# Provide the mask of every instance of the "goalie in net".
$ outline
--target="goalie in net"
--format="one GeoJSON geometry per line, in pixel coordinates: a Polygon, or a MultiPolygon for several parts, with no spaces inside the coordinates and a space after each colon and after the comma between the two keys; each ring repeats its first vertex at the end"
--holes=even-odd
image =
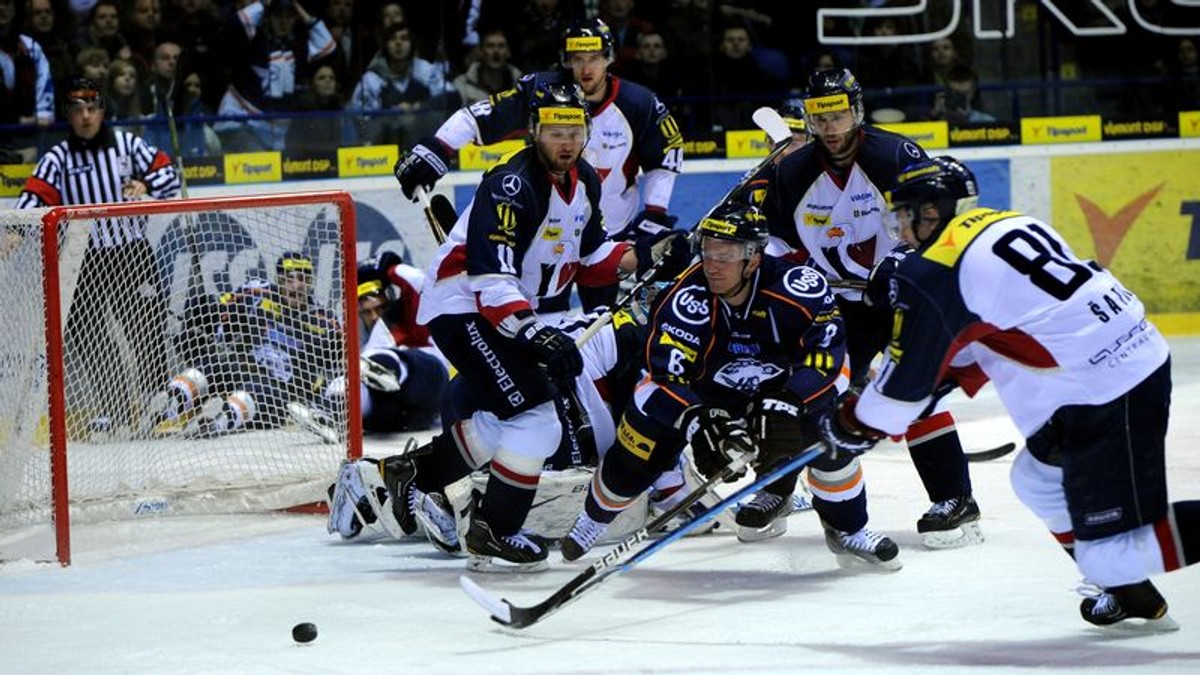
{"type": "Polygon", "coordinates": [[[206,298],[188,309],[189,330],[182,335],[180,352],[189,355],[190,364],[150,398],[143,420],[144,433],[201,438],[218,436],[245,429],[279,428],[289,419],[289,405],[308,406],[319,398],[341,367],[342,328],[334,315],[316,303],[312,292],[314,266],[311,257],[289,251],[276,260],[274,280],[253,279],[216,299],[206,298]]]}

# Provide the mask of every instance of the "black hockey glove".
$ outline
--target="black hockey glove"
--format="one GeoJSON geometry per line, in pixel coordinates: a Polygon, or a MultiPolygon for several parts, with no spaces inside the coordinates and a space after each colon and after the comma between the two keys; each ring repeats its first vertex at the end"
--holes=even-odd
{"type": "Polygon", "coordinates": [[[668,215],[665,211],[657,209],[645,209],[634,217],[619,238],[623,240],[634,240],[646,235],[657,236],[669,233],[673,230],[678,218],[668,215]]]}
{"type": "Polygon", "coordinates": [[[788,390],[772,395],[763,397],[757,405],[755,422],[756,434],[760,439],[760,451],[755,463],[756,470],[765,471],[794,457],[821,438],[816,422],[816,415],[832,407],[835,397],[831,392],[807,404],[797,395],[788,390]]]}
{"type": "MultiPolygon", "coordinates": [[[[685,428],[685,436],[691,445],[695,468],[706,477],[712,477],[718,473],[737,457],[745,455],[754,456],[758,450],[754,441],[744,428],[733,421],[728,412],[720,408],[702,406],[692,412],[685,428]]],[[[743,470],[728,480],[733,481],[745,474],[743,470]]]]}
{"type": "Polygon", "coordinates": [[[820,434],[827,447],[827,453],[833,460],[844,454],[859,456],[871,449],[886,435],[858,421],[855,409],[859,396],[853,392],[843,397],[838,403],[835,408],[822,416],[819,421],[820,434]]]}
{"type": "Polygon", "coordinates": [[[434,185],[447,171],[449,149],[434,137],[425,137],[420,140],[407,154],[398,161],[393,170],[405,197],[415,202],[415,189],[419,186],[429,191],[434,185]]]}
{"type": "Polygon", "coordinates": [[[883,259],[873,267],[868,279],[864,297],[865,303],[869,306],[887,309],[891,307],[892,303],[890,295],[891,280],[898,266],[912,250],[906,243],[894,249],[883,259]]]}
{"type": "Polygon", "coordinates": [[[582,357],[574,341],[562,332],[539,322],[535,317],[529,316],[517,323],[513,338],[523,346],[532,349],[538,362],[544,366],[549,377],[557,383],[568,383],[582,372],[583,364],[582,357]]]}
{"type": "Polygon", "coordinates": [[[672,279],[688,268],[693,256],[691,245],[685,233],[681,232],[670,232],[659,235],[644,235],[634,240],[634,248],[637,259],[637,275],[639,279],[661,258],[662,262],[653,280],[667,280],[672,279]]]}

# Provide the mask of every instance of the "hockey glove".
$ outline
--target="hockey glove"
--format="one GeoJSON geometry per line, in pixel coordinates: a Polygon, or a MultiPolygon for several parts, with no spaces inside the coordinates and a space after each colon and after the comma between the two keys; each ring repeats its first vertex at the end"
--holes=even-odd
{"type": "Polygon", "coordinates": [[[688,268],[693,256],[689,240],[684,232],[669,232],[661,235],[645,235],[634,240],[634,248],[637,259],[637,275],[640,280],[657,261],[662,260],[653,280],[665,280],[672,279],[688,268]]]}
{"type": "Polygon", "coordinates": [[[834,409],[821,417],[818,423],[822,439],[827,445],[827,453],[833,460],[844,454],[858,456],[871,449],[886,435],[858,421],[855,410],[859,395],[852,393],[842,398],[834,409]]]}
{"type": "Polygon", "coordinates": [[[865,303],[869,306],[883,308],[890,308],[892,304],[890,294],[891,280],[898,266],[912,250],[906,243],[893,249],[885,258],[875,265],[869,276],[864,296],[865,303]]]}
{"type": "Polygon", "coordinates": [[[394,172],[405,197],[416,202],[415,191],[418,186],[428,190],[447,172],[447,164],[449,160],[449,149],[435,137],[424,137],[394,166],[394,172]]]}
{"type": "Polygon", "coordinates": [[[556,382],[569,382],[582,372],[583,364],[582,357],[574,341],[569,337],[557,329],[544,325],[533,316],[529,316],[519,322],[516,327],[513,336],[516,341],[523,346],[533,350],[538,362],[544,366],[549,377],[556,382]]]}
{"type": "Polygon", "coordinates": [[[638,213],[622,233],[620,238],[624,240],[634,240],[647,235],[654,237],[669,233],[673,230],[678,218],[670,215],[661,209],[648,208],[638,213]]]}
{"type": "MultiPolygon", "coordinates": [[[[733,421],[728,412],[720,408],[703,406],[696,409],[686,426],[685,436],[691,445],[695,467],[702,474],[708,477],[716,475],[736,457],[742,455],[754,456],[757,452],[756,444],[746,430],[733,421]]],[[[730,482],[742,476],[744,471],[729,478],[730,482]]]]}
{"type": "Polygon", "coordinates": [[[817,428],[815,414],[825,408],[831,408],[834,397],[832,392],[806,405],[799,396],[789,391],[784,391],[777,394],[763,397],[756,408],[756,429],[760,442],[760,451],[755,463],[756,469],[767,470],[790,459],[801,452],[808,446],[821,439],[817,428]]]}

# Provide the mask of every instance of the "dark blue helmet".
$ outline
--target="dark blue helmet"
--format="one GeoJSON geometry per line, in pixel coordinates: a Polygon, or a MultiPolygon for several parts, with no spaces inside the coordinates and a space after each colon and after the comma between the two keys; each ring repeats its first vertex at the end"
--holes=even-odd
{"type": "Polygon", "coordinates": [[[978,206],[978,189],[976,180],[972,172],[954,157],[940,156],[908,165],[898,176],[895,187],[889,192],[889,200],[896,223],[893,227],[898,230],[905,217],[915,222],[925,204],[932,204],[938,209],[939,226],[930,238],[938,233],[955,217],[978,206]]]}
{"type": "Polygon", "coordinates": [[[747,259],[755,252],[765,248],[768,240],[768,227],[766,218],[757,207],[739,202],[730,202],[719,206],[701,221],[697,228],[699,236],[697,245],[701,246],[705,238],[745,243],[745,255],[747,259]]]}
{"type": "Polygon", "coordinates": [[[848,110],[853,112],[855,126],[860,126],[863,122],[865,114],[862,87],[853,74],[844,68],[814,71],[809,78],[804,95],[804,114],[809,129],[813,129],[812,115],[848,110]]]}
{"type": "Polygon", "coordinates": [[[557,83],[539,77],[534,83],[530,96],[530,112],[529,131],[535,135],[539,124],[579,124],[590,130],[591,119],[588,110],[588,104],[582,89],[577,83],[557,83]]]}
{"type": "Polygon", "coordinates": [[[580,19],[573,21],[564,32],[560,57],[562,67],[569,67],[570,56],[574,53],[585,52],[601,52],[609,63],[613,62],[614,54],[614,40],[610,29],[607,24],[598,18],[592,19],[580,19]]]}

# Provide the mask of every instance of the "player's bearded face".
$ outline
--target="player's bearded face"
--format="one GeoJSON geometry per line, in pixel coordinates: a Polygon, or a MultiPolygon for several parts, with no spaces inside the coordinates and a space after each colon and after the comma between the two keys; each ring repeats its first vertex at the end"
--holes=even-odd
{"type": "Polygon", "coordinates": [[[379,319],[386,307],[385,301],[377,295],[368,295],[359,300],[359,313],[365,327],[369,331],[379,319]]]}
{"type": "Polygon", "coordinates": [[[842,110],[833,112],[815,114],[811,116],[811,131],[835,158],[843,156],[850,152],[855,138],[856,125],[854,112],[850,110],[842,110]]]}
{"type": "Polygon", "coordinates": [[[537,140],[538,151],[543,162],[549,171],[559,173],[567,171],[573,167],[580,157],[587,140],[587,128],[582,125],[574,125],[547,124],[539,126],[537,140]]]}
{"type": "Polygon", "coordinates": [[[592,100],[597,100],[604,94],[603,90],[608,63],[602,52],[579,52],[571,54],[569,62],[575,80],[582,89],[587,99],[592,100]]]}

